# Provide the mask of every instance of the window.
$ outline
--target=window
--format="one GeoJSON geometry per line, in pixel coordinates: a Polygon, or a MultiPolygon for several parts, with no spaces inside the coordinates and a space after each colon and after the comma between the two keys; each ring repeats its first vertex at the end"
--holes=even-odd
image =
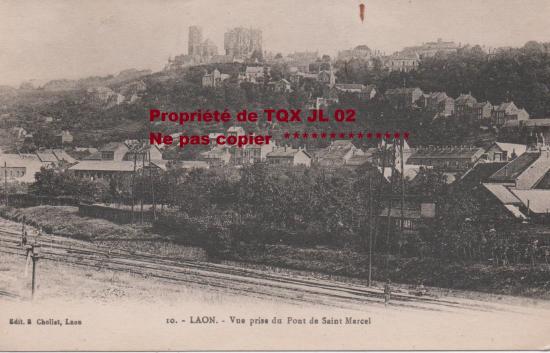
{"type": "Polygon", "coordinates": [[[103,151],[102,154],[102,159],[105,160],[114,160],[114,152],[112,151],[103,151]]]}
{"type": "Polygon", "coordinates": [[[409,219],[405,219],[404,221],[403,219],[403,227],[404,229],[408,229],[410,230],[414,229],[414,225],[413,221],[409,219]]]}

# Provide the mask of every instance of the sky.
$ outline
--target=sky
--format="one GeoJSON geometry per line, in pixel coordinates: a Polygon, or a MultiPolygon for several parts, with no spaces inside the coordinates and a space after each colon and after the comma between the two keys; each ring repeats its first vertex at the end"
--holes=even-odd
{"type": "Polygon", "coordinates": [[[209,38],[217,44],[219,53],[223,53],[223,35],[226,30],[238,26],[262,28],[264,49],[272,52],[317,51],[321,54],[335,55],[340,50],[364,44],[389,54],[404,47],[441,38],[459,43],[479,44],[491,47],[508,46],[521,46],[528,40],[550,41],[550,0],[230,0],[0,0],[0,84],[17,85],[27,80],[75,79],[89,76],[114,74],[128,68],[161,70],[169,57],[187,53],[187,32],[190,25],[202,25],[204,37],[209,38]],[[365,22],[360,21],[359,6],[362,2],[366,7],[365,22]]]}

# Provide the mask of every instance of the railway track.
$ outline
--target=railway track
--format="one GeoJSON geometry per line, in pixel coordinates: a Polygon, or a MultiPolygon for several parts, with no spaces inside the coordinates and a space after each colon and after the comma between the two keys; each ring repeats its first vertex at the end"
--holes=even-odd
{"type": "MultiPolygon", "coordinates": [[[[124,272],[178,282],[210,287],[214,290],[228,291],[251,296],[276,298],[294,302],[306,302],[346,308],[355,308],[359,305],[383,305],[383,293],[381,289],[341,282],[315,279],[299,276],[285,276],[259,270],[245,269],[233,266],[185,260],[176,260],[144,253],[121,250],[70,239],[47,235],[42,235],[40,241],[42,246],[41,255],[42,259],[75,266],[124,272]]],[[[429,297],[420,297],[401,292],[392,293],[392,306],[441,311],[463,310],[490,311],[495,309],[489,305],[477,302],[467,303],[459,301],[429,297]]],[[[21,235],[17,231],[0,227],[0,253],[25,256],[25,251],[19,244],[21,235]]]]}

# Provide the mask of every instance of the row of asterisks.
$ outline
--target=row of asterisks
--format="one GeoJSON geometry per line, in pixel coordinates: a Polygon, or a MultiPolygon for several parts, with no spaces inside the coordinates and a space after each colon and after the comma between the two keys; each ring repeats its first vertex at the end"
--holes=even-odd
{"type": "Polygon", "coordinates": [[[409,132],[403,132],[402,134],[398,132],[393,133],[387,132],[383,133],[379,132],[371,133],[373,132],[362,133],[364,132],[354,133],[353,132],[347,133],[342,132],[338,133],[333,132],[329,133],[324,132],[320,133],[314,132],[309,134],[306,132],[301,133],[297,132],[292,133],[288,132],[285,132],[284,136],[286,140],[291,138],[297,139],[301,138],[305,139],[310,138],[316,139],[318,138],[325,139],[327,138],[334,139],[338,138],[343,139],[347,138],[351,139],[356,138],[361,139],[365,138],[370,139],[374,138],[379,139],[389,139],[393,138],[398,139],[402,136],[406,141],[409,137],[409,132]]]}

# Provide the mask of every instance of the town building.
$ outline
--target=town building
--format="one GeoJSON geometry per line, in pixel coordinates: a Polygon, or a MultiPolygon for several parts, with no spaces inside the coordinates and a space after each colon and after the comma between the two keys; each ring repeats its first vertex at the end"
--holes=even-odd
{"type": "Polygon", "coordinates": [[[455,102],[453,98],[447,96],[446,92],[433,92],[425,95],[425,108],[431,111],[436,112],[441,116],[448,117],[453,115],[455,110],[455,102]]]}
{"type": "Polygon", "coordinates": [[[105,160],[98,161],[94,160],[83,160],[67,169],[71,171],[78,177],[94,180],[101,179],[115,179],[127,175],[131,175],[135,170],[139,170],[143,167],[141,163],[136,163],[135,166],[133,161],[105,160]]]}
{"type": "Polygon", "coordinates": [[[485,102],[479,102],[474,104],[472,109],[474,117],[478,120],[490,120],[492,116],[493,109],[493,105],[489,102],[487,101],[483,101],[485,102]]]}
{"type": "Polygon", "coordinates": [[[444,171],[451,172],[465,171],[469,169],[481,158],[485,151],[481,148],[475,147],[453,146],[442,147],[434,146],[417,148],[408,159],[407,162],[409,164],[429,166],[440,169],[444,171]]]}
{"type": "Polygon", "coordinates": [[[245,70],[244,74],[239,75],[239,81],[242,82],[259,83],[263,83],[264,79],[264,71],[270,72],[270,68],[269,67],[257,66],[247,66],[245,70]]]}
{"type": "Polygon", "coordinates": [[[355,95],[360,99],[369,100],[373,99],[377,94],[377,89],[375,85],[352,84],[335,84],[334,86],[337,92],[344,93],[351,93],[355,95]]]}
{"type": "Polygon", "coordinates": [[[74,139],[73,135],[67,130],[63,130],[62,132],[56,135],[56,141],[58,146],[61,146],[73,143],[74,139]]]}
{"type": "Polygon", "coordinates": [[[205,87],[210,87],[214,88],[219,87],[221,86],[223,81],[224,81],[230,77],[230,75],[220,73],[220,71],[216,69],[215,69],[210,73],[205,73],[202,78],[202,86],[205,87]]]}
{"type": "Polygon", "coordinates": [[[528,150],[526,145],[510,143],[499,142],[495,142],[488,148],[482,157],[483,160],[489,162],[503,162],[512,160],[520,156],[528,150]]]}
{"type": "Polygon", "coordinates": [[[141,98],[141,97],[146,91],[147,87],[144,81],[140,80],[137,80],[124,85],[119,89],[119,93],[125,97],[129,103],[133,103],[141,98]]]}
{"type": "Polygon", "coordinates": [[[433,201],[427,200],[411,200],[408,198],[404,203],[403,208],[402,209],[400,200],[394,200],[389,208],[389,204],[385,205],[378,215],[380,220],[380,224],[387,230],[388,224],[390,228],[389,232],[401,232],[401,228],[404,235],[411,234],[417,234],[421,227],[429,225],[436,217],[436,205],[433,201]]]}
{"type": "Polygon", "coordinates": [[[231,155],[230,163],[234,165],[247,165],[266,161],[268,154],[272,152],[275,148],[275,143],[270,141],[270,143],[266,144],[259,145],[253,144],[248,144],[242,147],[233,146],[228,149],[231,155]]]}
{"type": "Polygon", "coordinates": [[[509,121],[523,121],[529,119],[529,115],[525,109],[520,109],[512,102],[504,102],[499,105],[494,107],[492,118],[493,123],[497,126],[501,126],[505,125],[509,121]]]}
{"type": "Polygon", "coordinates": [[[356,48],[339,51],[337,56],[337,60],[345,61],[349,61],[354,59],[361,60],[366,60],[370,59],[373,53],[369,47],[365,45],[359,45],[355,47],[356,48]]]}
{"type": "MultiPolygon", "coordinates": [[[[99,150],[99,154],[100,160],[109,161],[122,161],[128,152],[129,148],[127,144],[119,142],[112,142],[102,146],[99,150]]],[[[95,156],[91,157],[95,159],[95,156]]]]}
{"type": "Polygon", "coordinates": [[[399,110],[410,109],[417,106],[424,96],[423,92],[420,88],[417,87],[413,88],[399,88],[389,89],[383,94],[389,103],[395,109],[399,110]]]}
{"type": "Polygon", "coordinates": [[[440,54],[447,54],[456,53],[461,46],[452,41],[443,41],[440,37],[434,42],[427,42],[417,46],[407,47],[403,49],[403,53],[416,53],[421,59],[423,58],[432,57],[439,53],[440,54]]]}
{"type": "Polygon", "coordinates": [[[310,154],[301,148],[295,149],[285,146],[276,148],[271,152],[267,154],[266,158],[267,162],[271,165],[280,166],[295,166],[302,165],[308,167],[311,165],[312,158],[310,154]]]}
{"type": "Polygon", "coordinates": [[[300,86],[302,84],[307,81],[312,82],[317,82],[319,77],[318,74],[299,71],[297,71],[289,76],[289,82],[296,87],[300,86]]]}
{"type": "Polygon", "coordinates": [[[361,156],[365,154],[362,150],[356,147],[351,141],[347,140],[335,140],[327,147],[319,150],[314,153],[314,158],[315,162],[324,167],[339,167],[345,165],[352,157],[357,156],[361,156]]]}
{"type": "Polygon", "coordinates": [[[217,46],[210,40],[208,39],[203,40],[202,28],[198,26],[190,26],[188,34],[188,55],[198,57],[202,59],[206,59],[218,54],[217,46]]]}
{"type": "Polygon", "coordinates": [[[231,153],[230,155],[229,149],[216,146],[211,149],[211,150],[200,153],[200,159],[204,161],[211,167],[221,167],[226,165],[230,163],[231,157],[231,153]]]}
{"type": "Polygon", "coordinates": [[[85,158],[85,160],[122,161],[133,161],[135,156],[137,161],[162,160],[163,158],[161,149],[156,145],[147,145],[143,146],[136,140],[128,140],[124,142],[112,142],[102,146],[97,154],[93,154],[85,158]]]}
{"type": "Polygon", "coordinates": [[[310,64],[315,62],[319,59],[318,52],[309,52],[296,52],[292,53],[287,56],[287,64],[291,67],[295,67],[299,71],[309,73],[309,68],[310,64]]]}
{"type": "Polygon", "coordinates": [[[459,117],[470,116],[474,113],[474,106],[478,103],[476,98],[469,94],[460,94],[455,100],[455,115],[459,117]]]}
{"type": "Polygon", "coordinates": [[[271,91],[281,93],[288,93],[292,91],[291,84],[288,80],[287,80],[283,78],[277,81],[273,81],[269,82],[268,86],[271,91]]]}
{"type": "Polygon", "coordinates": [[[227,55],[235,58],[244,59],[248,59],[255,53],[262,54],[262,31],[258,29],[249,29],[241,27],[237,27],[227,31],[224,35],[224,48],[227,55]]]}
{"type": "Polygon", "coordinates": [[[488,178],[487,182],[482,184],[486,190],[518,219],[538,221],[546,223],[550,218],[550,151],[546,150],[530,150],[508,163],[488,178]]]}
{"type": "Polygon", "coordinates": [[[335,75],[331,66],[329,70],[320,70],[317,76],[317,80],[321,83],[330,86],[328,87],[332,87],[335,85],[336,79],[335,75]]]}
{"type": "Polygon", "coordinates": [[[394,71],[407,72],[417,69],[420,63],[420,56],[415,52],[402,52],[391,55],[387,60],[385,65],[390,71],[394,71]]]}
{"type": "Polygon", "coordinates": [[[227,136],[241,136],[246,134],[244,128],[243,128],[240,126],[232,126],[227,129],[227,136]]]}
{"type": "Polygon", "coordinates": [[[6,154],[0,153],[0,181],[4,182],[7,180],[8,183],[12,182],[31,183],[35,182],[35,174],[39,172],[42,167],[47,168],[51,167],[51,163],[45,163],[40,160],[36,154],[6,154]]]}

